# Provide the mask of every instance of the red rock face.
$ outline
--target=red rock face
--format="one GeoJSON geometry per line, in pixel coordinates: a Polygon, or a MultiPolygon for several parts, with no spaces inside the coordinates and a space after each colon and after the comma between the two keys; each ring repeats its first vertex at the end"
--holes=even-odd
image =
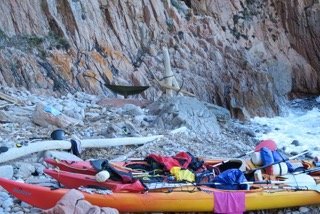
{"type": "Polygon", "coordinates": [[[10,86],[23,87],[29,90],[50,93],[62,93],[80,90],[95,94],[105,94],[111,97],[115,96],[99,82],[86,76],[92,76],[104,83],[128,85],[148,85],[153,86],[139,96],[151,100],[157,100],[164,91],[156,81],[164,78],[164,68],[161,47],[165,45],[169,51],[172,69],[177,80],[183,89],[195,94],[198,99],[220,105],[229,109],[234,117],[245,119],[254,116],[273,116],[278,114],[281,103],[289,96],[293,97],[302,94],[319,94],[320,47],[319,38],[319,1],[236,0],[232,1],[211,0],[191,1],[170,0],[162,1],[112,1],[98,0],[86,1],[82,0],[56,1],[27,1],[11,0],[0,4],[0,84],[10,86]]]}
{"type": "Polygon", "coordinates": [[[302,56],[307,63],[297,63],[293,68],[293,78],[294,86],[292,92],[293,95],[304,94],[319,94],[320,51],[320,5],[319,1],[308,0],[310,1],[291,1],[277,2],[277,6],[281,19],[283,27],[288,35],[288,39],[292,48],[299,54],[302,56]]]}

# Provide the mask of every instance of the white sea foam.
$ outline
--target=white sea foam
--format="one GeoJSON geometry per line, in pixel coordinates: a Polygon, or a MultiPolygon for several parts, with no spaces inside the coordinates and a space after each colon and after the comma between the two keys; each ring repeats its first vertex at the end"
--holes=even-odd
{"type": "Polygon", "coordinates": [[[279,148],[285,148],[285,151],[289,153],[294,152],[300,153],[304,150],[308,149],[311,153],[312,156],[320,156],[320,112],[319,108],[313,108],[312,110],[308,111],[299,110],[295,109],[289,109],[288,115],[284,117],[276,117],[272,118],[258,117],[253,118],[251,122],[256,123],[270,127],[271,131],[267,133],[256,133],[257,138],[261,140],[266,139],[270,139],[274,140],[277,144],[279,148]],[[298,145],[291,144],[295,140],[299,141],[298,145]]]}

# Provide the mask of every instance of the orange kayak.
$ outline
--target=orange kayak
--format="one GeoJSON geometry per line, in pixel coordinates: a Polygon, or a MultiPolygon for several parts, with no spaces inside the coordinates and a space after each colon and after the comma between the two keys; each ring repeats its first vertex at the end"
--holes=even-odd
{"type": "MultiPolygon", "coordinates": [[[[133,193],[123,192],[108,194],[91,194],[83,193],[86,200],[95,205],[103,207],[110,207],[118,209],[121,212],[211,212],[214,208],[214,191],[223,191],[207,187],[202,188],[188,187],[174,189],[173,191],[163,191],[139,193],[133,193]]],[[[259,189],[253,190],[245,191],[245,210],[256,210],[276,208],[281,208],[297,206],[303,206],[316,204],[320,204],[320,195],[317,191],[289,190],[266,190],[259,189]]],[[[63,196],[69,189],[62,188],[53,190],[49,188],[30,184],[22,183],[10,180],[4,178],[0,178],[0,185],[11,194],[19,199],[36,207],[46,209],[53,207],[63,196]]]]}

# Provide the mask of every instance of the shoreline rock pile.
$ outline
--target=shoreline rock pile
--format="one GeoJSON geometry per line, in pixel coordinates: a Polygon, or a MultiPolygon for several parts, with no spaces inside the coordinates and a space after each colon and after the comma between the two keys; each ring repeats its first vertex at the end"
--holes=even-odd
{"type": "MultiPolygon", "coordinates": [[[[68,140],[73,134],[82,139],[136,137],[163,135],[161,139],[141,145],[132,145],[85,149],[81,154],[81,159],[103,158],[117,160],[135,157],[144,157],[152,152],[164,155],[173,155],[180,151],[187,151],[198,157],[232,157],[251,150],[255,144],[254,134],[248,127],[246,123],[231,120],[227,110],[205,103],[198,101],[194,98],[184,97],[165,98],[146,106],[147,101],[119,99],[107,99],[79,92],[58,98],[41,95],[36,95],[26,91],[2,87],[1,92],[8,96],[7,99],[0,99],[0,146],[11,148],[22,148],[35,142],[51,138],[50,134],[57,128],[63,128],[68,140]],[[58,123],[38,113],[49,114],[62,116],[72,123],[64,127],[58,127],[58,123]],[[35,114],[38,114],[37,123],[35,123],[35,114]],[[47,123],[38,122],[44,118],[47,123]],[[50,107],[50,111],[46,111],[46,107],[50,107]]],[[[55,181],[43,173],[45,165],[42,159],[45,155],[78,160],[79,158],[64,151],[49,151],[29,155],[0,164],[0,175],[12,179],[22,180],[26,182],[44,185],[54,185],[55,181]]],[[[12,197],[1,188],[0,195],[0,213],[39,213],[42,211],[32,207],[12,197]]]]}

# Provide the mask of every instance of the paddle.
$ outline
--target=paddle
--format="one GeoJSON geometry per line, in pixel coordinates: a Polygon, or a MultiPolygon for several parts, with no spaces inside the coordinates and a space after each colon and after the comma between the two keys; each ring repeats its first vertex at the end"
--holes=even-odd
{"type": "Polygon", "coordinates": [[[226,160],[222,161],[218,163],[211,166],[213,168],[224,164],[229,162],[231,160],[226,160]]]}
{"type": "Polygon", "coordinates": [[[288,184],[288,182],[286,181],[270,180],[267,180],[263,181],[249,181],[238,183],[230,183],[232,184],[221,183],[213,182],[196,184],[199,186],[204,185],[213,185],[217,186],[222,185],[243,185],[247,184],[252,185],[261,185],[266,184],[264,185],[275,184],[288,184]]]}
{"type": "MultiPolygon", "coordinates": [[[[277,149],[277,145],[276,144],[273,140],[263,140],[258,144],[257,144],[254,150],[240,155],[234,158],[240,158],[250,154],[256,152],[260,151],[261,148],[266,147],[270,149],[271,151],[275,151],[277,149]]],[[[225,160],[223,161],[212,166],[212,167],[216,167],[224,164],[230,161],[231,160],[225,160]]]]}
{"type": "Polygon", "coordinates": [[[305,154],[309,152],[310,151],[307,150],[303,151],[303,152],[289,158],[283,159],[284,160],[274,162],[270,164],[267,164],[267,165],[252,169],[245,172],[245,174],[249,174],[255,172],[257,170],[265,169],[266,168],[280,163],[290,160],[294,159],[305,154]]]}
{"type": "Polygon", "coordinates": [[[264,140],[260,141],[260,143],[256,145],[255,149],[246,153],[240,155],[235,158],[240,158],[252,153],[257,152],[259,152],[261,148],[266,147],[270,149],[271,151],[275,151],[277,148],[277,147],[276,143],[272,140],[264,140]]]}
{"type": "MultiPolygon", "coordinates": [[[[195,186],[199,187],[204,186],[212,186],[226,185],[226,184],[214,182],[204,183],[194,183],[176,182],[153,182],[147,183],[149,182],[143,182],[146,187],[150,190],[151,189],[172,188],[184,187],[191,186],[195,186]]],[[[251,181],[239,183],[231,184],[229,185],[246,185],[244,184],[252,185],[257,184],[255,185],[270,184],[284,184],[287,182],[285,181],[278,181],[266,180],[268,181],[263,181],[251,182],[251,181]]]]}
{"type": "Polygon", "coordinates": [[[294,172],[291,174],[296,175],[304,173],[308,174],[311,173],[320,171],[320,167],[316,167],[314,168],[301,170],[301,171],[294,172]]]}
{"type": "MultiPolygon", "coordinates": [[[[240,185],[244,184],[255,185],[269,185],[269,184],[273,185],[280,184],[284,184],[288,187],[293,188],[296,190],[313,190],[319,192],[320,192],[320,185],[317,185],[315,180],[312,176],[305,174],[300,174],[296,175],[292,174],[288,174],[280,177],[279,178],[283,180],[278,180],[274,181],[274,180],[254,181],[250,181],[238,183],[231,184],[229,185],[240,185]]],[[[230,184],[219,183],[206,183],[200,185],[216,185],[217,187],[220,185],[228,185],[230,184]]]]}
{"type": "Polygon", "coordinates": [[[294,187],[295,190],[304,190],[303,187],[306,190],[312,190],[316,191],[320,193],[320,185],[318,185],[313,177],[309,175],[301,173],[302,174],[289,174],[279,177],[280,179],[283,178],[287,180],[283,180],[287,183],[288,186],[293,187],[294,187]]]}

